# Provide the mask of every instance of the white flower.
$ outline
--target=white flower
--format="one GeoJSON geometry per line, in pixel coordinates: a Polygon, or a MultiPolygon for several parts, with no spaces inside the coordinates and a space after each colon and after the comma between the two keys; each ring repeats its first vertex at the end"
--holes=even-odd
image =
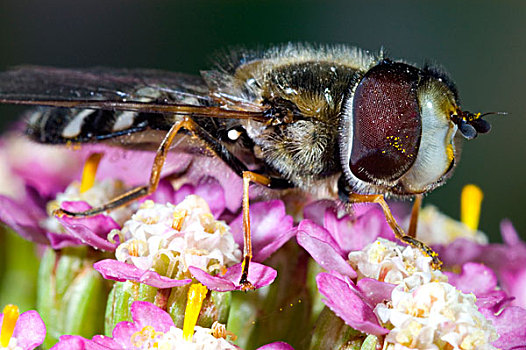
{"type": "Polygon", "coordinates": [[[23,350],[23,348],[18,345],[18,340],[16,337],[12,336],[11,337],[7,346],[8,347],[2,347],[0,344],[0,350],[23,350]]]}
{"type": "MultiPolygon", "coordinates": [[[[47,210],[49,217],[42,221],[39,225],[50,232],[63,233],[64,229],[57,219],[52,214],[53,210],[58,209],[63,202],[68,201],[82,201],[86,202],[93,207],[97,207],[105,204],[126,191],[124,184],[120,180],[110,179],[106,179],[102,181],[96,181],[91,188],[84,192],[80,193],[80,182],[72,182],[62,193],[58,193],[55,200],[48,202],[47,206],[47,210]]],[[[136,206],[132,205],[122,207],[105,214],[113,218],[117,223],[121,225],[130,218],[136,206]]]]}
{"type": "Polygon", "coordinates": [[[228,226],[222,221],[215,220],[206,202],[201,197],[194,195],[189,195],[177,206],[169,203],[165,204],[157,204],[151,201],[145,201],[137,212],[124,225],[120,232],[114,232],[110,234],[118,233],[122,242],[116,250],[116,258],[120,261],[131,263],[144,270],[153,269],[162,275],[174,278],[182,278],[187,271],[189,266],[197,267],[212,274],[217,274],[226,268],[239,262],[241,258],[241,251],[236,244],[228,226]]]}
{"type": "Polygon", "coordinates": [[[416,248],[400,246],[393,242],[380,238],[360,251],[349,253],[349,261],[358,274],[358,279],[366,277],[398,285],[392,290],[390,302],[377,304],[374,311],[380,321],[386,328],[391,329],[385,340],[384,349],[394,350],[411,349],[442,349],[446,350],[459,349],[465,350],[472,349],[482,350],[493,349],[491,342],[497,339],[497,334],[492,324],[479,312],[475,302],[475,296],[471,294],[464,294],[447,282],[447,276],[442,273],[431,269],[431,258],[424,256],[422,252],[416,248]]]}
{"type": "Polygon", "coordinates": [[[220,337],[218,338],[214,337],[212,329],[195,326],[195,332],[191,340],[185,340],[183,336],[183,330],[172,326],[168,332],[164,333],[153,331],[155,330],[145,329],[134,336],[132,342],[137,349],[177,350],[235,350],[237,348],[225,339],[220,337]]]}
{"type": "Polygon", "coordinates": [[[395,344],[414,349],[459,349],[466,350],[471,349],[484,350],[495,349],[490,343],[496,340],[498,336],[491,322],[485,319],[475,304],[475,297],[471,294],[464,294],[448,283],[442,282],[430,282],[422,285],[409,292],[400,285],[393,290],[390,308],[382,307],[382,318],[384,323],[388,322],[394,327],[386,337],[386,342],[393,345],[387,349],[399,349],[395,344]]]}
{"type": "Polygon", "coordinates": [[[361,251],[356,251],[350,252],[348,257],[351,265],[358,274],[358,279],[366,277],[393,284],[405,283],[410,290],[417,285],[434,280],[440,280],[447,281],[447,277],[438,271],[434,271],[431,267],[431,258],[426,256],[418,249],[409,246],[405,247],[400,246],[393,242],[379,237],[376,241],[368,245],[361,251]]]}

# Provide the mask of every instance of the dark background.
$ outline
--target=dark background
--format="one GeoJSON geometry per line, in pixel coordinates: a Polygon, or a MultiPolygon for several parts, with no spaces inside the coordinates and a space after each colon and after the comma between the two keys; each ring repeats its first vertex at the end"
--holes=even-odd
{"type": "MultiPolygon", "coordinates": [[[[201,1],[121,0],[73,1],[1,0],[0,5],[0,70],[18,64],[34,64],[79,67],[99,65],[121,67],[150,67],[197,74],[199,70],[208,68],[210,55],[220,49],[234,45],[254,46],[291,41],[303,41],[325,43],[348,43],[373,51],[385,48],[390,58],[401,58],[420,64],[428,60],[441,63],[456,81],[464,107],[471,111],[506,111],[511,115],[490,117],[493,127],[492,132],[466,144],[461,162],[452,181],[426,198],[426,203],[434,203],[451,216],[458,217],[460,190],[465,183],[475,183],[484,189],[485,196],[480,227],[496,241],[500,239],[498,224],[502,218],[510,218],[522,236],[526,236],[526,216],[524,202],[526,183],[524,175],[526,155],[524,133],[526,125],[526,99],[524,85],[526,74],[526,2],[520,1],[317,1],[292,2],[286,1],[231,1],[215,0],[201,1]]],[[[18,114],[19,108],[1,106],[0,111],[2,128],[18,114]]]]}

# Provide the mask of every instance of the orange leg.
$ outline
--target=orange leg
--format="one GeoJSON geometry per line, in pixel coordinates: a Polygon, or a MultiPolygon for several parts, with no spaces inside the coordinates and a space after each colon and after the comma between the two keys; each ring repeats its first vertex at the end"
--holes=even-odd
{"type": "Polygon", "coordinates": [[[270,186],[271,179],[265,176],[249,171],[243,171],[243,194],[242,209],[244,244],[244,251],[242,275],[241,276],[240,283],[243,291],[255,289],[248,280],[248,274],[249,266],[252,256],[251,230],[250,226],[249,205],[249,186],[251,182],[266,186],[270,186]]]}
{"type": "Polygon", "coordinates": [[[428,256],[432,257],[432,267],[435,269],[440,269],[442,262],[438,259],[438,254],[424,243],[409,235],[406,235],[402,228],[397,223],[391,212],[389,207],[383,195],[365,195],[353,193],[349,193],[349,203],[377,203],[381,206],[387,221],[394,233],[397,239],[409,245],[418,249],[428,256]]]}
{"type": "Polygon", "coordinates": [[[418,222],[418,218],[421,206],[422,205],[423,195],[419,194],[415,195],[415,196],[411,214],[409,229],[407,235],[411,237],[416,238],[417,228],[418,222]]]}
{"type": "Polygon", "coordinates": [[[165,162],[168,151],[176,135],[181,129],[185,129],[193,133],[195,128],[194,123],[189,117],[183,117],[180,121],[176,122],[167,133],[158,149],[154,160],[148,185],[137,187],[113,199],[109,202],[101,206],[82,212],[72,212],[62,209],[58,209],[53,213],[60,216],[65,215],[75,217],[82,217],[91,216],[126,205],[127,204],[152,193],[156,190],[160,179],[161,171],[165,162]]]}

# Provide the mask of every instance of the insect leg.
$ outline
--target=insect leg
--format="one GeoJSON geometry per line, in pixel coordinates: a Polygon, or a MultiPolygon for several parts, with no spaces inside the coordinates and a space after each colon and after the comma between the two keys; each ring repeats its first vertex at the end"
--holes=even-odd
{"type": "Polygon", "coordinates": [[[442,263],[438,257],[437,253],[424,243],[409,235],[406,235],[402,228],[398,224],[393,216],[389,207],[383,195],[378,194],[376,195],[365,195],[353,193],[349,193],[349,197],[348,199],[350,203],[363,203],[367,202],[372,203],[377,203],[381,206],[387,221],[394,233],[397,239],[418,249],[428,256],[432,258],[432,264],[433,268],[438,269],[441,267],[442,263]]]}
{"type": "Polygon", "coordinates": [[[422,204],[423,196],[422,194],[418,194],[416,195],[415,196],[414,201],[411,213],[410,223],[407,235],[411,237],[416,238],[417,229],[419,212],[422,204]]]}
{"type": "Polygon", "coordinates": [[[195,124],[189,117],[183,117],[181,121],[175,122],[164,138],[158,149],[154,160],[148,185],[137,187],[115,198],[109,202],[101,206],[82,212],[72,212],[62,209],[58,209],[53,213],[56,215],[65,215],[73,217],[82,217],[91,216],[120,207],[152,193],[156,190],[159,182],[162,168],[166,159],[167,153],[176,135],[181,129],[185,129],[193,133],[195,124]]]}
{"type": "Polygon", "coordinates": [[[242,273],[240,283],[244,291],[255,289],[248,280],[248,274],[249,266],[252,256],[252,250],[251,235],[249,211],[249,189],[250,181],[261,185],[268,186],[272,183],[269,177],[249,171],[244,171],[242,175],[243,179],[243,190],[242,213],[243,225],[244,247],[244,254],[242,266],[242,273]]]}

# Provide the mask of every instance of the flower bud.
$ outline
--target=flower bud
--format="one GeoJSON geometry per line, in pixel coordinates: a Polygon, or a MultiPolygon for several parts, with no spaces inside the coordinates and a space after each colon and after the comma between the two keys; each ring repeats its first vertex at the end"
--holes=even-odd
{"type": "MultiPolygon", "coordinates": [[[[170,288],[161,289],[149,286],[141,283],[128,281],[124,282],[116,282],[109,296],[106,309],[105,332],[106,336],[111,336],[113,329],[118,322],[125,321],[132,321],[130,310],[131,304],[135,301],[147,301],[152,303],[169,313],[173,320],[176,327],[183,328],[185,312],[188,297],[187,297],[191,284],[170,288]]],[[[209,291],[204,299],[197,322],[198,326],[210,328],[215,321],[226,324],[230,310],[231,298],[231,292],[223,292],[209,291]]]]}
{"type": "Polygon", "coordinates": [[[92,267],[94,260],[90,255],[91,249],[87,247],[68,248],[58,251],[48,248],[45,252],[40,265],[37,295],[37,308],[48,328],[46,339],[43,345],[44,348],[49,348],[58,341],[59,336],[65,334],[72,334],[90,337],[98,333],[102,330],[104,322],[104,308],[108,289],[107,282],[92,267]]]}
{"type": "Polygon", "coordinates": [[[313,330],[311,340],[310,349],[329,349],[352,350],[360,350],[367,335],[346,325],[344,321],[333,313],[329,308],[325,307],[320,314],[313,330]]]}

